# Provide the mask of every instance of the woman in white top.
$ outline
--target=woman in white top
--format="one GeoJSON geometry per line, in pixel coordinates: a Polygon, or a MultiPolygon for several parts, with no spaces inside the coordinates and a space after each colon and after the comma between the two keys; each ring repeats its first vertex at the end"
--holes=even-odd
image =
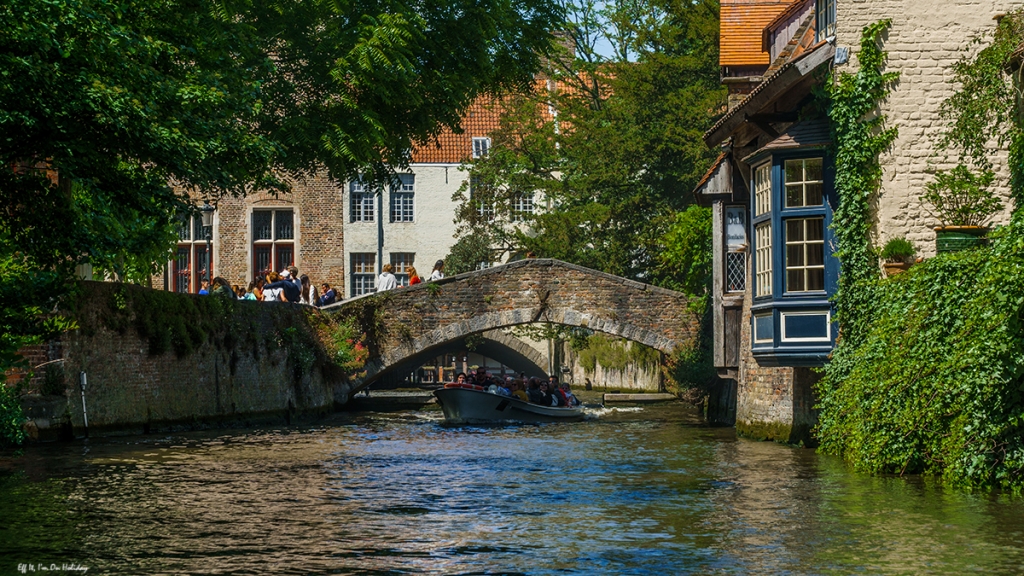
{"type": "Polygon", "coordinates": [[[394,289],[397,287],[397,279],[392,272],[393,268],[391,264],[385,264],[377,281],[377,292],[381,292],[394,289]]]}
{"type": "Polygon", "coordinates": [[[444,278],[443,270],[444,260],[438,260],[435,264],[433,269],[429,278],[430,281],[434,281],[439,280],[444,278]]]}
{"type": "MultiPolygon", "coordinates": [[[[263,302],[272,302],[281,301],[283,289],[281,288],[263,288],[263,302]]],[[[276,272],[271,271],[267,276],[267,283],[268,285],[281,279],[280,275],[276,272]]]]}

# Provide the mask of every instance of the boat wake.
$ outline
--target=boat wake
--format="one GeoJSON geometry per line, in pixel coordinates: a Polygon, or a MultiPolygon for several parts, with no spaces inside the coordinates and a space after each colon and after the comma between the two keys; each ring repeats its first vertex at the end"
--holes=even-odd
{"type": "Polygon", "coordinates": [[[584,405],[585,420],[598,419],[605,416],[620,413],[634,413],[643,411],[643,407],[638,406],[632,407],[611,407],[595,405],[593,406],[584,405]]]}

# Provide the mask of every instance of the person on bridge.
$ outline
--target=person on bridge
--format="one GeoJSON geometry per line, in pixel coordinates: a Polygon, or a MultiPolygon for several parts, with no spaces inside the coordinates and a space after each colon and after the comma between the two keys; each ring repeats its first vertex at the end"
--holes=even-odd
{"type": "Polygon", "coordinates": [[[272,272],[268,276],[269,284],[265,287],[264,292],[266,294],[267,289],[281,289],[281,292],[277,293],[275,300],[297,303],[300,301],[300,286],[291,280],[289,270],[285,270],[280,274],[272,272]]]}
{"type": "Polygon", "coordinates": [[[413,286],[422,282],[422,279],[418,275],[416,269],[412,266],[407,266],[406,270],[409,277],[409,286],[413,286]]]}
{"type": "Polygon", "coordinates": [[[267,274],[267,284],[265,284],[262,290],[263,300],[265,302],[273,302],[283,300],[283,291],[280,275],[276,272],[272,271],[267,274]]]}
{"type": "Polygon", "coordinates": [[[316,288],[311,282],[307,275],[303,274],[300,278],[301,291],[300,295],[301,303],[309,305],[315,305],[318,300],[318,296],[316,288]]]}
{"type": "Polygon", "coordinates": [[[393,268],[390,263],[384,265],[381,273],[377,281],[377,292],[381,292],[395,289],[397,286],[397,279],[393,273],[393,268]]]}
{"type": "Polygon", "coordinates": [[[436,281],[444,278],[443,268],[444,264],[444,260],[438,260],[435,264],[433,269],[429,277],[429,281],[436,281]]]}
{"type": "Polygon", "coordinates": [[[336,302],[336,291],[332,288],[327,283],[323,283],[321,289],[322,287],[322,294],[318,301],[318,305],[322,307],[327,306],[336,302]]]}

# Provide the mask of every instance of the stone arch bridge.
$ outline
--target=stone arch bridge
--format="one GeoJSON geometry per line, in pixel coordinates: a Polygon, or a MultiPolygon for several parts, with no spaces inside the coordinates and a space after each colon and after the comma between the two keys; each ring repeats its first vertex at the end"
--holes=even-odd
{"type": "Polygon", "coordinates": [[[352,393],[370,384],[386,372],[410,364],[468,336],[506,327],[539,322],[581,327],[638,342],[670,355],[678,346],[689,344],[698,336],[699,318],[689,308],[688,298],[683,294],[552,259],[528,259],[397,290],[350,299],[323,309],[326,313],[358,315],[365,325],[368,317],[381,330],[370,346],[371,356],[367,363],[365,375],[353,384],[352,393]]]}

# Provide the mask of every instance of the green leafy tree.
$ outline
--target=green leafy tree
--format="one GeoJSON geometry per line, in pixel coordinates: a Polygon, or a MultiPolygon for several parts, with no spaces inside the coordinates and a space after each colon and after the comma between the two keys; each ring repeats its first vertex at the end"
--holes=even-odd
{"type": "Polygon", "coordinates": [[[724,104],[717,59],[718,21],[717,1],[668,2],[656,1],[635,3],[614,2],[600,5],[586,2],[566,3],[567,22],[563,50],[549,59],[547,73],[552,82],[500,102],[503,118],[488,156],[467,166],[473,178],[453,199],[462,203],[457,218],[461,237],[485,228],[500,256],[533,253],[540,257],[553,257],[627,277],[661,283],[681,282],[654,272],[672,270],[657,260],[677,212],[692,202],[690,192],[714,154],[704,146],[700,137],[724,104]],[[517,198],[532,194],[541,207],[529,217],[514,212],[517,198]],[[613,46],[613,56],[602,56],[596,48],[601,42],[613,46]]]}
{"type": "Polygon", "coordinates": [[[191,209],[192,197],[217,198],[260,190],[287,191],[287,182],[324,168],[335,179],[366,172],[379,182],[407,163],[411,144],[427,142],[445,127],[456,127],[465,108],[480,94],[511,91],[528,83],[548,47],[553,23],[560,20],[560,8],[548,0],[435,0],[339,3],[327,0],[11,0],[0,4],[0,160],[0,342],[0,373],[18,359],[15,351],[69,325],[52,314],[72,292],[75,265],[87,262],[104,272],[129,281],[143,279],[170,254],[176,215],[191,209]]]}

